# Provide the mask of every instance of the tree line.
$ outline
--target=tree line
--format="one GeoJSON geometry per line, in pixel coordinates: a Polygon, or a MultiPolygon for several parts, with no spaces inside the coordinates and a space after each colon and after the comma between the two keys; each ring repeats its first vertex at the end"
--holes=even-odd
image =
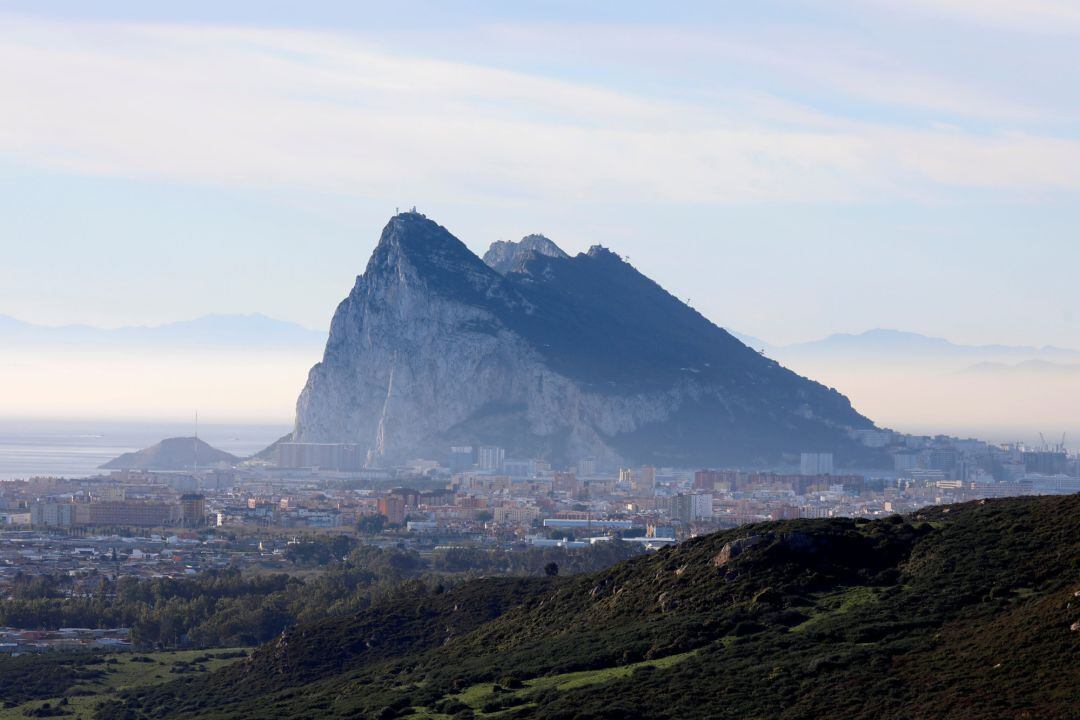
{"type": "Polygon", "coordinates": [[[6,598],[0,600],[0,626],[30,629],[129,627],[136,647],[223,647],[253,645],[270,640],[291,625],[360,611],[383,598],[405,592],[419,592],[485,575],[538,575],[569,574],[597,570],[641,552],[636,546],[616,541],[584,549],[532,548],[518,551],[464,548],[440,550],[425,558],[413,550],[362,545],[348,536],[310,536],[288,546],[285,555],[304,576],[287,573],[246,573],[236,569],[211,570],[191,578],[171,578],[97,577],[95,583],[62,575],[16,575],[6,598]]]}

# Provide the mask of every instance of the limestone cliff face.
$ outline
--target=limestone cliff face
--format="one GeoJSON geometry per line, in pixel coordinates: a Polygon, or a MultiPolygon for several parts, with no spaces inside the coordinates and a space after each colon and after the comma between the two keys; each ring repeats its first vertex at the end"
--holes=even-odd
{"type": "MultiPolygon", "coordinates": [[[[363,275],[335,313],[324,359],[313,368],[298,401],[294,438],[303,442],[357,442],[367,446],[370,465],[388,465],[413,457],[443,457],[452,444],[498,444],[512,455],[543,456],[560,463],[590,457],[609,464],[632,461],[690,465],[744,454],[750,456],[843,444],[846,428],[870,426],[840,395],[794,375],[746,348],[602,248],[572,259],[560,251],[511,248],[501,255],[506,276],[484,263],[442,227],[414,212],[391,219],[363,275]],[[717,335],[722,348],[696,338],[656,335],[651,322],[671,326],[670,314],[717,335]],[[651,307],[656,317],[622,317],[622,305],[651,307]],[[610,295],[612,282],[630,296],[603,301],[593,295],[610,295]],[[748,362],[762,377],[743,378],[748,362]],[[750,430],[778,436],[753,440],[750,430]],[[777,391],[787,399],[776,404],[777,391]]],[[[677,334],[695,329],[675,327],[677,334]]]]}

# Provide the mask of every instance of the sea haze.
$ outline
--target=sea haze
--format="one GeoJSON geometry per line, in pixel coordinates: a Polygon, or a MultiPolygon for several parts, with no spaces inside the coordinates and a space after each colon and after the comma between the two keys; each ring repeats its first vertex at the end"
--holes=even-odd
{"type": "MultiPolygon", "coordinates": [[[[0,481],[48,475],[61,476],[82,476],[96,473],[98,466],[123,453],[145,448],[167,437],[190,436],[194,430],[194,423],[160,422],[120,422],[116,421],[17,419],[0,419],[0,481]]],[[[288,432],[290,428],[284,425],[200,424],[198,436],[216,448],[241,456],[253,454],[288,432]]]]}

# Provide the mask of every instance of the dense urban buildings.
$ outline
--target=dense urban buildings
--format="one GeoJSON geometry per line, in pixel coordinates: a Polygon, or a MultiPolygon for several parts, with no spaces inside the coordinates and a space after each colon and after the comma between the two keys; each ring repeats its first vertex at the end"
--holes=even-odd
{"type": "Polygon", "coordinates": [[[850,515],[871,516],[905,512],[924,506],[992,496],[1080,492],[1080,460],[1058,448],[1034,448],[1020,444],[997,445],[945,436],[925,437],[876,430],[858,434],[859,441],[888,453],[892,467],[872,469],[839,468],[833,455],[811,450],[791,458],[789,466],[746,468],[605,467],[589,459],[568,468],[555,468],[539,458],[512,458],[499,446],[447,446],[444,458],[413,460],[403,468],[363,469],[357,444],[281,443],[273,460],[250,460],[228,469],[216,468],[190,472],[122,470],[87,478],[37,478],[0,484],[0,523],[7,528],[52,528],[80,536],[107,530],[143,534],[150,531],[223,530],[246,527],[287,532],[307,530],[353,532],[363,526],[398,536],[398,540],[426,547],[444,541],[481,545],[556,543],[572,547],[616,537],[638,538],[652,546],[725,527],[772,519],[850,515]]]}

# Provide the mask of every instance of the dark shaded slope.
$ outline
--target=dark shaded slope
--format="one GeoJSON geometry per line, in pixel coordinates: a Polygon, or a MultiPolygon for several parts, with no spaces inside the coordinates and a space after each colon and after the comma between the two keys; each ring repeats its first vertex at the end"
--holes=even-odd
{"type": "Polygon", "coordinates": [[[503,579],[477,581],[444,593],[428,594],[418,582],[414,589],[421,593],[411,597],[407,587],[397,598],[352,617],[331,619],[315,625],[288,630],[275,642],[254,653],[245,667],[235,669],[235,678],[250,690],[260,691],[320,679],[377,661],[417,653],[449,642],[470,632],[540,594],[546,584],[531,578],[503,579]]]}
{"type": "Polygon", "coordinates": [[[632,392],[665,389],[683,380],[717,382],[734,391],[765,393],[763,399],[787,398],[811,402],[838,421],[865,427],[870,422],[852,410],[846,398],[835,391],[797,375],[751,349],[674,296],[611,251],[596,246],[587,253],[571,258],[534,257],[528,264],[528,272],[511,274],[507,278],[531,304],[532,309],[506,316],[504,321],[541,351],[556,370],[599,391],[632,392]]]}
{"type": "Polygon", "coordinates": [[[597,247],[573,258],[533,257],[524,273],[512,273],[506,277],[528,301],[527,309],[504,314],[503,322],[528,340],[542,353],[552,368],[596,392],[625,395],[663,391],[693,382],[717,390],[686,401],[672,418],[608,440],[615,449],[641,463],[681,466],[707,463],[721,457],[730,462],[750,463],[774,460],[780,453],[814,449],[830,450],[872,465],[876,458],[847,437],[846,428],[869,428],[874,424],[853,409],[848,399],[837,391],[797,375],[743,344],[608,250],[597,247]]]}
{"type": "Polygon", "coordinates": [[[528,263],[528,273],[514,273],[507,277],[529,300],[535,309],[506,316],[505,322],[534,345],[545,356],[555,370],[597,391],[624,393],[666,389],[683,380],[720,380],[730,373],[776,364],[762,357],[713,324],[606,249],[596,248],[572,258],[536,257],[528,263]]]}
{"type": "Polygon", "coordinates": [[[842,426],[822,421],[820,412],[808,417],[764,398],[754,399],[739,398],[725,401],[711,396],[686,401],[666,422],[647,424],[633,431],[608,438],[610,444],[621,453],[643,464],[680,467],[707,466],[717,464],[738,464],[750,467],[766,467],[782,459],[797,464],[799,451],[818,450],[836,453],[839,467],[887,467],[888,456],[867,448],[848,437],[842,426]]]}

